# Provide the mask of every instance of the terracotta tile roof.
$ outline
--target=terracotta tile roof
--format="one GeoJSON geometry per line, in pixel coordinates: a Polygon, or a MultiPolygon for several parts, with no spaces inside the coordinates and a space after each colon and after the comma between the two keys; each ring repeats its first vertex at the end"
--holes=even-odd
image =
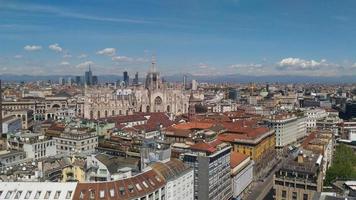
{"type": "Polygon", "coordinates": [[[65,130],[65,125],[63,124],[59,124],[55,123],[51,125],[48,129],[48,130],[63,131],[65,130]]]}
{"type": "Polygon", "coordinates": [[[210,128],[215,124],[211,122],[209,122],[193,121],[191,122],[185,123],[174,125],[174,128],[179,129],[186,129],[184,130],[193,129],[206,129],[210,128]]]}
{"type": "Polygon", "coordinates": [[[192,136],[192,131],[188,129],[189,130],[185,129],[177,129],[174,127],[169,127],[165,129],[165,135],[169,137],[169,136],[184,137],[188,137],[192,136]]]}
{"type": "Polygon", "coordinates": [[[220,144],[224,143],[223,142],[219,140],[215,140],[211,142],[200,142],[195,144],[191,146],[190,147],[191,150],[195,151],[199,151],[211,153],[214,153],[217,149],[216,147],[220,144]]]}
{"type": "Polygon", "coordinates": [[[232,151],[230,157],[230,166],[232,169],[239,165],[241,163],[248,158],[248,156],[242,153],[238,152],[232,151]]]}
{"type": "Polygon", "coordinates": [[[163,177],[167,180],[169,180],[178,176],[183,173],[190,168],[181,161],[177,159],[172,159],[169,161],[164,163],[160,162],[157,162],[151,165],[152,169],[163,177]]]}
{"type": "Polygon", "coordinates": [[[83,183],[78,183],[74,194],[73,199],[80,199],[87,200],[91,199],[90,195],[92,192],[93,199],[114,200],[126,200],[139,198],[148,194],[153,193],[157,190],[162,187],[166,185],[166,180],[159,174],[153,170],[151,170],[136,176],[116,181],[101,182],[83,183]],[[104,193],[104,197],[100,197],[100,193],[104,193]],[[113,195],[112,197],[111,192],[113,195]]]}
{"type": "Polygon", "coordinates": [[[309,134],[307,138],[304,138],[306,139],[302,142],[301,146],[304,148],[306,148],[312,140],[313,140],[317,137],[317,133],[315,132],[313,132],[309,134]]]}
{"type": "Polygon", "coordinates": [[[258,127],[256,121],[251,120],[247,120],[243,122],[225,123],[222,124],[226,129],[225,133],[230,133],[241,134],[245,135],[246,138],[250,138],[253,139],[257,138],[270,131],[271,130],[265,127],[258,127]]]}

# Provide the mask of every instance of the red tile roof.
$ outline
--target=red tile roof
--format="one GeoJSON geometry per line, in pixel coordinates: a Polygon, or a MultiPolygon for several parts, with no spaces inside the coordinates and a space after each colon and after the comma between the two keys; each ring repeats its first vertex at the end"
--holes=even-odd
{"type": "Polygon", "coordinates": [[[206,152],[210,153],[214,153],[217,149],[216,147],[220,144],[224,143],[223,142],[219,140],[215,140],[211,142],[200,142],[195,144],[191,146],[190,147],[191,150],[198,151],[206,152]]]}
{"type": "Polygon", "coordinates": [[[103,182],[83,183],[78,183],[74,194],[73,199],[80,199],[81,191],[83,194],[83,200],[90,200],[90,191],[92,191],[95,199],[102,199],[111,200],[118,199],[123,200],[134,199],[139,198],[148,194],[153,193],[158,189],[162,187],[166,184],[166,180],[163,177],[153,170],[148,171],[136,176],[116,181],[103,182]],[[105,195],[104,198],[100,198],[100,191],[104,191],[105,195]],[[114,195],[112,198],[110,195],[110,190],[114,190],[114,195]]]}
{"type": "Polygon", "coordinates": [[[187,130],[192,129],[206,129],[211,128],[214,124],[210,122],[202,122],[198,121],[195,121],[191,122],[185,123],[174,125],[174,128],[179,129],[183,129],[187,130]]]}
{"type": "Polygon", "coordinates": [[[237,152],[233,151],[232,150],[230,157],[230,166],[232,169],[239,165],[241,163],[248,158],[248,156],[242,153],[237,152]]]}

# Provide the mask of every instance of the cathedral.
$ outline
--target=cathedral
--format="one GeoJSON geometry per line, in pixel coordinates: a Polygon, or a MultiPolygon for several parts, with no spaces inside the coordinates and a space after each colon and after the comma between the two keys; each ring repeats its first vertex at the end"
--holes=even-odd
{"type": "Polygon", "coordinates": [[[177,115],[189,112],[188,111],[190,93],[181,87],[177,88],[163,82],[160,76],[160,73],[156,71],[155,62],[152,60],[152,65],[146,77],[145,84],[143,85],[137,85],[117,88],[103,87],[89,87],[85,89],[84,117],[88,119],[95,119],[104,118],[117,115],[129,115],[135,112],[165,112],[177,115]]]}

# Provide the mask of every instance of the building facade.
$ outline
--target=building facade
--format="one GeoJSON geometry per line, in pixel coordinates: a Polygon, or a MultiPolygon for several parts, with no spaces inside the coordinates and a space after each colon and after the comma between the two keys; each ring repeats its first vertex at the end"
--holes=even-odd
{"type": "Polygon", "coordinates": [[[277,114],[279,115],[274,115],[267,119],[266,120],[268,127],[272,128],[275,130],[276,140],[276,147],[281,148],[293,143],[307,135],[306,128],[305,118],[303,117],[299,117],[293,114],[277,114]]]}
{"type": "Polygon", "coordinates": [[[318,192],[321,192],[323,187],[323,183],[322,179],[323,175],[321,167],[322,157],[321,155],[310,155],[306,156],[301,151],[298,156],[289,158],[275,174],[274,177],[274,196],[276,200],[312,200],[314,195],[318,192]]]}
{"type": "Polygon", "coordinates": [[[96,148],[98,145],[98,138],[96,134],[90,133],[78,133],[64,132],[58,137],[53,137],[53,138],[56,142],[56,148],[57,154],[65,154],[67,155],[76,153],[83,154],[89,154],[94,153],[96,148]]]}
{"type": "Polygon", "coordinates": [[[128,115],[137,112],[166,112],[175,114],[186,113],[188,112],[189,100],[189,94],[181,89],[177,88],[171,87],[164,83],[160,77],[160,73],[156,71],[153,62],[152,68],[146,77],[146,81],[145,85],[137,85],[130,87],[116,89],[107,87],[103,88],[86,88],[85,94],[84,113],[84,117],[88,119],[95,119],[104,118],[117,115],[128,115]]]}
{"type": "Polygon", "coordinates": [[[183,161],[194,169],[194,200],[229,200],[232,196],[232,190],[230,174],[230,162],[231,146],[227,145],[224,143],[220,144],[216,144],[216,141],[208,144],[206,143],[202,143],[191,146],[192,153],[187,153],[182,156],[183,161]]]}

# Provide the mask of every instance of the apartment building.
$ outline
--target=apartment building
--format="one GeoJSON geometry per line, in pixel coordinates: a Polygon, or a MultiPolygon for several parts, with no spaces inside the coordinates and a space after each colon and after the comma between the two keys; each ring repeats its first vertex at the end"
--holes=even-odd
{"type": "Polygon", "coordinates": [[[191,152],[183,154],[182,157],[183,161],[194,169],[194,200],[229,200],[232,196],[232,190],[230,174],[231,172],[230,166],[230,162],[231,146],[218,140],[214,140],[209,142],[200,142],[195,144],[190,147],[191,152]]]}

